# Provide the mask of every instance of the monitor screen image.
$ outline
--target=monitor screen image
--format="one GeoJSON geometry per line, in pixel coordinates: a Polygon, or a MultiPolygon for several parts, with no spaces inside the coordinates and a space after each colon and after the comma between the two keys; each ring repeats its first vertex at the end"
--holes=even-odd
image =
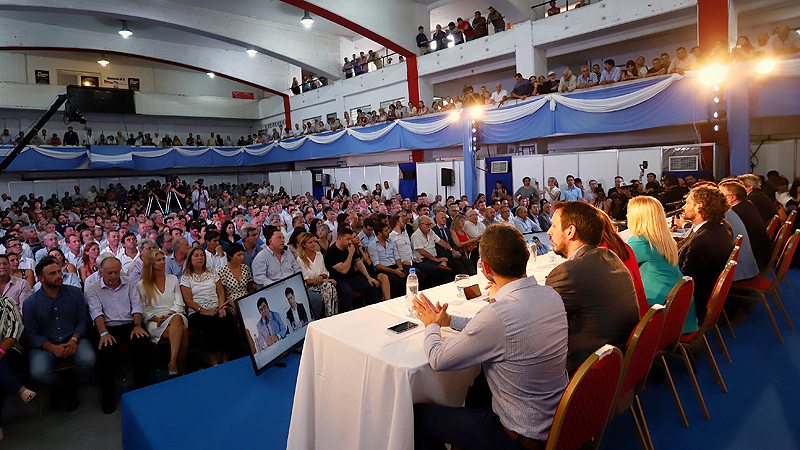
{"type": "Polygon", "coordinates": [[[245,334],[245,341],[248,342],[252,363],[258,376],[288,353],[298,347],[305,337],[306,326],[313,319],[302,273],[298,273],[255,292],[236,301],[241,328],[245,334]]]}

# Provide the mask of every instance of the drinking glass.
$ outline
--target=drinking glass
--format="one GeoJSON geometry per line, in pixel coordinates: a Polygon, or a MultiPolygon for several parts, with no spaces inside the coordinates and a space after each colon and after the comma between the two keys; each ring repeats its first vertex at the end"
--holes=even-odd
{"type": "Polygon", "coordinates": [[[416,295],[410,294],[410,293],[406,295],[405,300],[405,304],[407,309],[408,315],[408,317],[415,318],[417,317],[415,311],[413,307],[415,298],[416,298],[416,295]]]}
{"type": "Polygon", "coordinates": [[[457,295],[458,298],[465,298],[464,289],[470,285],[469,280],[469,276],[465,274],[459,274],[455,276],[455,284],[458,290],[457,295]]]}
{"type": "Polygon", "coordinates": [[[548,246],[548,254],[551,262],[555,262],[557,257],[557,256],[552,245],[548,246]]]}

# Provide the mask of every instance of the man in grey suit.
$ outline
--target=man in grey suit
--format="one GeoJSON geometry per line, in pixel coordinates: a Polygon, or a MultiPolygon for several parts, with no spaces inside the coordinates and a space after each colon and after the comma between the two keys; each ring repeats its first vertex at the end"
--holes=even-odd
{"type": "Polygon", "coordinates": [[[627,340],[639,321],[638,304],[632,277],[622,261],[616,254],[606,248],[599,248],[602,236],[603,224],[599,210],[588,203],[577,201],[563,201],[552,206],[555,212],[552,218],[552,225],[548,231],[556,253],[569,259],[551,271],[546,280],[546,285],[553,287],[562,297],[568,317],[569,335],[567,369],[571,375],[590,354],[605,344],[611,344],[624,349],[627,340]]]}

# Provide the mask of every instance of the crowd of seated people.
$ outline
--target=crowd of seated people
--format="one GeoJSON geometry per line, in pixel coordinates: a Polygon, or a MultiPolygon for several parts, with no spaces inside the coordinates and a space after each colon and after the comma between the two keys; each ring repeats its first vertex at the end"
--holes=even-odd
{"type": "MultiPolygon", "coordinates": [[[[569,324],[604,317],[589,329],[606,331],[570,334],[567,367],[572,370],[605,339],[599,336],[616,336],[607,342],[623,344],[644,306],[660,301],[675,281],[664,279],[664,273],[691,275],[696,279],[698,298],[709,295],[718,274],[702,268],[718,267],[730,251],[733,234],[748,234],[755,276],[764,265],[764,222],[777,214],[783,221],[800,203],[800,178],[791,184],[773,170],[764,179],[751,174],[723,181],[717,188],[710,175],[680,179],[669,173],[658,180],[653,172],[627,183],[619,176],[610,190],[568,175],[562,188],[554,176],[543,186],[526,176],[514,192],[498,182],[488,197],[482,194],[470,204],[466,196],[402,198],[388,182],[349,190],[345,184],[332,185],[320,199],[308,194],[291,196],[270,184],[189,186],[174,178],[158,191],[182,193],[169,210],[160,204],[147,216],[145,212],[149,188],[108,187],[118,194],[112,199],[94,189],[46,201],[31,194],[15,202],[3,194],[0,227],[0,285],[7,300],[1,311],[4,353],[15,352],[13,358],[0,358],[0,379],[7,364],[14,370],[27,365],[32,379],[55,393],[51,405],[77,409],[77,377],[96,367],[104,412],[116,410],[113,380],[120,367],[119,344],[124,344],[135,361],[134,388],[151,383],[152,345],[170,344],[169,374],[176,377],[199,367],[187,366],[187,351],[202,353],[201,366],[214,365],[245,354],[231,301],[292,274],[302,273],[308,288],[313,318],[323,318],[402,295],[409,270],[414,267],[424,288],[452,281],[457,274],[476,275],[483,235],[495,224],[507,224],[522,233],[549,232],[556,252],[566,257],[580,252],[572,269],[554,273],[546,280],[561,296],[569,324]],[[692,223],[702,231],[688,248],[679,246],[669,237],[666,216],[680,210],[675,226],[692,223]],[[633,235],[627,243],[618,238],[610,220],[626,221],[633,235]],[[591,319],[577,317],[588,312],[578,305],[588,297],[597,305],[591,319]],[[72,371],[54,372],[53,366],[64,359],[74,362],[72,371]],[[603,296],[605,282],[626,295],[603,296]],[[594,282],[584,283],[601,266],[608,270],[594,282]],[[53,299],[58,299],[59,313],[70,319],[55,319],[53,299]]],[[[29,401],[36,394],[9,378],[0,388],[29,401]]],[[[705,311],[700,301],[684,330],[695,330],[705,311]]],[[[732,311],[732,321],[747,311],[732,311]]]]}

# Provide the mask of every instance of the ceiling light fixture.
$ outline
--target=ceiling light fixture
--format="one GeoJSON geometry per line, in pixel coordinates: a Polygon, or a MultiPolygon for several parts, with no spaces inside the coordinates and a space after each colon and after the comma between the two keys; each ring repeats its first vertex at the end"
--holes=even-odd
{"type": "Polygon", "coordinates": [[[258,52],[256,50],[252,49],[247,49],[246,52],[250,57],[255,57],[255,56],[258,52]]]}
{"type": "Polygon", "coordinates": [[[210,76],[208,77],[213,79],[215,76],[216,75],[212,72],[207,72],[207,75],[210,76]]]}
{"type": "Polygon", "coordinates": [[[300,22],[307,28],[308,28],[314,23],[314,19],[310,15],[309,11],[305,10],[304,9],[304,13],[303,17],[300,22]]]}
{"type": "Polygon", "coordinates": [[[118,32],[122,37],[127,39],[129,36],[133,35],[133,32],[128,28],[127,21],[122,20],[122,27],[118,32]]]}
{"type": "Polygon", "coordinates": [[[110,63],[102,54],[101,57],[97,62],[99,64],[103,67],[105,67],[110,63]]]}

